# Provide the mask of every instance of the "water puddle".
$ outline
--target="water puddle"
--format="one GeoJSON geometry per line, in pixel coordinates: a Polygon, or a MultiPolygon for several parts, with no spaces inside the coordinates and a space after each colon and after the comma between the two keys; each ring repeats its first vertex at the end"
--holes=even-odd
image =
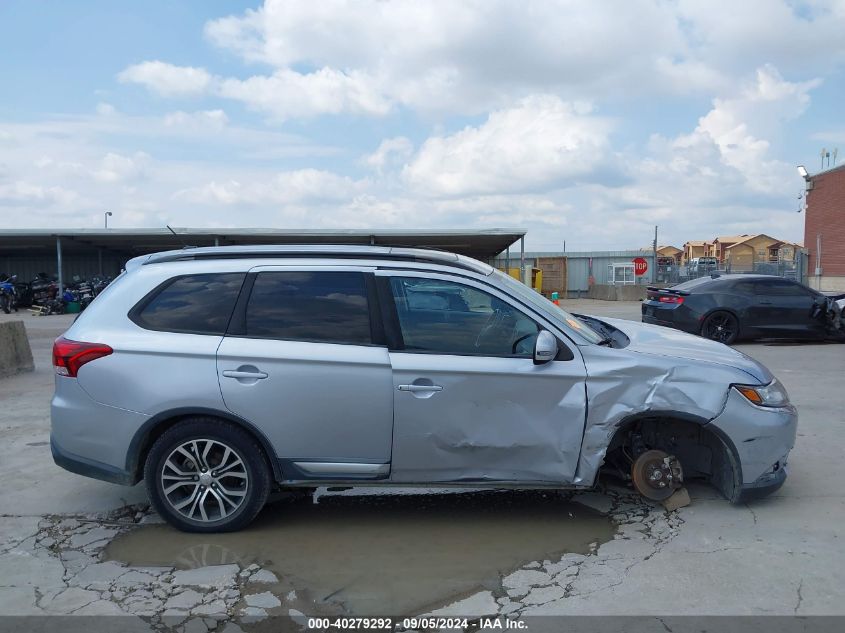
{"type": "Polygon", "coordinates": [[[235,562],[243,566],[256,563],[276,573],[280,584],[255,589],[260,592],[268,589],[281,598],[286,608],[292,606],[309,615],[417,614],[484,589],[500,592],[501,577],[533,560],[558,560],[564,552],[587,553],[590,544],[610,541],[616,528],[606,516],[550,492],[497,491],[447,494],[323,495],[316,504],[309,501],[283,502],[268,506],[251,527],[239,533],[206,535],[182,533],[168,526],[154,525],[140,527],[115,539],[106,550],[106,558],[134,565],[171,565],[182,569],[235,562]]]}

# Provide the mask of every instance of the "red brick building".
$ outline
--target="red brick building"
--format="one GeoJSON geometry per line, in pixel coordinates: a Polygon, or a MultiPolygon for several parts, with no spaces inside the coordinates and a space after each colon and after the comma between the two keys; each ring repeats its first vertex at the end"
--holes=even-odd
{"type": "Polygon", "coordinates": [[[825,291],[845,291],[845,164],[816,174],[806,176],[807,186],[804,244],[810,255],[807,279],[812,287],[825,291]]]}

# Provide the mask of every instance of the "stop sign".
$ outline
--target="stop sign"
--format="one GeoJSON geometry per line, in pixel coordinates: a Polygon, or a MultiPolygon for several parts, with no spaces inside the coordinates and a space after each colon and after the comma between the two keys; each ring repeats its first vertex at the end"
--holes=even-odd
{"type": "Polygon", "coordinates": [[[638,257],[633,259],[635,275],[640,276],[646,273],[648,269],[648,265],[647,260],[641,257],[638,257]]]}

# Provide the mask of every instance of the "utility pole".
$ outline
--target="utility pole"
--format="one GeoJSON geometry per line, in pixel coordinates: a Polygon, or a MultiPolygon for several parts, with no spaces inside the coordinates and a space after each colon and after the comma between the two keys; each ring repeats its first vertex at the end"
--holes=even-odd
{"type": "Polygon", "coordinates": [[[657,243],[658,227],[656,224],[654,233],[653,250],[653,262],[652,273],[651,277],[652,283],[656,283],[657,269],[657,243]]]}

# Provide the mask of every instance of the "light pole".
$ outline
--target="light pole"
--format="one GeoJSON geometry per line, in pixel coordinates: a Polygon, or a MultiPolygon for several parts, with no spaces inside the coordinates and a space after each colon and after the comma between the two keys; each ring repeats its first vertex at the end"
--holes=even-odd
{"type": "Polygon", "coordinates": [[[114,214],[110,211],[106,211],[104,214],[104,228],[108,229],[108,218],[114,214]]]}

